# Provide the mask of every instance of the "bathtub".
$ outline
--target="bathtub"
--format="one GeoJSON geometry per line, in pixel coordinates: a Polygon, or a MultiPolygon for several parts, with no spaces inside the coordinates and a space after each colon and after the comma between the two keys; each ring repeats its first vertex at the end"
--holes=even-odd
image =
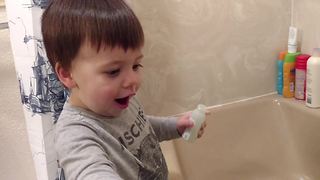
{"type": "Polygon", "coordinates": [[[169,171],[169,178],[173,180],[265,180],[320,180],[320,109],[311,109],[306,107],[303,102],[292,99],[285,99],[276,95],[269,95],[261,97],[224,105],[217,106],[210,108],[211,114],[207,121],[207,127],[204,136],[200,139],[193,143],[186,142],[181,139],[162,145],[167,160],[169,171]]]}

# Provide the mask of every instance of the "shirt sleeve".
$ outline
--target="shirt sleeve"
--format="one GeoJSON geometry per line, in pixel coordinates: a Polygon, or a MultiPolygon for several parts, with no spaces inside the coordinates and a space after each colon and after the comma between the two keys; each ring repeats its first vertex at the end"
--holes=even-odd
{"type": "Polygon", "coordinates": [[[148,115],[147,117],[151,124],[153,129],[154,129],[155,133],[158,138],[160,142],[165,140],[169,140],[177,138],[181,137],[180,136],[177,130],[177,118],[175,117],[162,117],[150,116],[148,115]]]}
{"type": "Polygon", "coordinates": [[[63,168],[66,179],[71,180],[106,180],[104,179],[113,180],[122,180],[113,167],[114,167],[113,163],[109,160],[108,155],[101,146],[101,141],[93,130],[81,124],[82,125],[70,125],[61,129],[56,133],[54,146],[57,152],[58,157],[60,165],[63,168]]]}

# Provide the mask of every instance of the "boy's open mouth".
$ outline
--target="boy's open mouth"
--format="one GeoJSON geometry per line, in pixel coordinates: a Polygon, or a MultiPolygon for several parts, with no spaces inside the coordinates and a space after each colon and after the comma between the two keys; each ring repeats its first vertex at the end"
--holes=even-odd
{"type": "Polygon", "coordinates": [[[122,107],[127,107],[129,103],[129,96],[122,98],[118,98],[114,100],[122,107]]]}

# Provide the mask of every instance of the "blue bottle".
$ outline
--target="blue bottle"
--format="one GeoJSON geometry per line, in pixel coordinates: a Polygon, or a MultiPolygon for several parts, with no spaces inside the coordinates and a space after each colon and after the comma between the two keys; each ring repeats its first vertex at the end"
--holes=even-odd
{"type": "Polygon", "coordinates": [[[287,53],[286,51],[281,51],[283,52],[280,52],[278,57],[277,64],[277,83],[276,87],[277,89],[277,93],[280,95],[282,95],[283,89],[283,67],[284,59],[287,53]]]}

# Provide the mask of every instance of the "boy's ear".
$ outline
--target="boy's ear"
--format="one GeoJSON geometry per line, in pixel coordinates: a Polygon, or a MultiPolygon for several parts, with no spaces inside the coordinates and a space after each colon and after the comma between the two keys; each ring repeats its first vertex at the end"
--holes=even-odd
{"type": "Polygon", "coordinates": [[[55,66],[55,71],[59,79],[64,85],[65,86],[69,89],[73,89],[71,88],[76,87],[76,83],[72,77],[72,75],[70,71],[65,69],[65,68],[62,67],[60,63],[56,63],[55,66]]]}

